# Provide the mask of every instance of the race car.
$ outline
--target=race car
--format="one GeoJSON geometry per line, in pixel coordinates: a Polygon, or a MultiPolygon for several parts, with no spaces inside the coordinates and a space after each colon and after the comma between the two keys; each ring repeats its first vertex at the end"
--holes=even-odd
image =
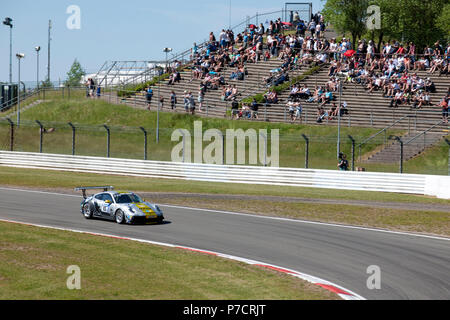
{"type": "Polygon", "coordinates": [[[133,192],[115,192],[112,186],[104,187],[81,187],[75,188],[75,191],[82,191],[83,197],[81,204],[81,214],[87,219],[97,218],[115,221],[119,224],[151,224],[162,223],[164,219],[163,213],[159,207],[144,200],[133,192]],[[97,190],[103,189],[103,192],[89,196],[85,195],[87,190],[97,190]]]}

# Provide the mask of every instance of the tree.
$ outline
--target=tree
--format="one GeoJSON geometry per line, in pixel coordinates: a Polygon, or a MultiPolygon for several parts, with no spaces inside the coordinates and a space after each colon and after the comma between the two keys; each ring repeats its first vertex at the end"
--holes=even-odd
{"type": "Polygon", "coordinates": [[[397,0],[400,6],[399,10],[399,29],[397,35],[398,40],[410,41],[414,42],[419,49],[423,49],[427,45],[432,45],[443,36],[443,32],[439,27],[437,22],[444,6],[449,0],[397,0]]]}
{"type": "Polygon", "coordinates": [[[382,40],[396,40],[404,42],[414,42],[419,51],[423,49],[426,45],[433,45],[436,41],[441,39],[445,36],[449,36],[449,32],[450,10],[448,0],[398,0],[394,1],[390,0],[327,0],[324,9],[324,17],[332,24],[336,31],[341,33],[350,32],[353,38],[353,44],[357,43],[355,39],[360,37],[367,32],[365,23],[367,16],[367,9],[369,5],[376,5],[380,7],[381,17],[381,29],[370,31],[367,35],[373,39],[377,38],[379,50],[382,40]]]}
{"type": "Polygon", "coordinates": [[[67,74],[67,79],[64,84],[67,86],[75,87],[80,86],[82,78],[86,73],[85,72],[82,68],[80,63],[79,63],[76,58],[67,74]]]}
{"type": "Polygon", "coordinates": [[[450,40],[450,3],[447,3],[444,7],[441,14],[438,19],[437,22],[438,27],[442,30],[444,36],[447,37],[447,40],[450,40]]]}
{"type": "Polygon", "coordinates": [[[386,0],[371,0],[368,5],[375,5],[380,8],[381,18],[381,24],[380,29],[370,31],[371,38],[377,45],[378,52],[380,52],[382,42],[385,38],[392,39],[399,39],[399,24],[400,6],[398,1],[386,0]]]}
{"type": "Polygon", "coordinates": [[[369,5],[369,0],[328,0],[324,7],[323,14],[326,20],[331,23],[337,32],[344,34],[349,31],[352,36],[352,40],[353,48],[355,48],[356,41],[365,33],[366,27],[367,9],[369,5]]]}
{"type": "Polygon", "coordinates": [[[39,87],[42,88],[53,88],[54,86],[52,82],[47,78],[45,81],[41,81],[41,83],[39,87]]]}

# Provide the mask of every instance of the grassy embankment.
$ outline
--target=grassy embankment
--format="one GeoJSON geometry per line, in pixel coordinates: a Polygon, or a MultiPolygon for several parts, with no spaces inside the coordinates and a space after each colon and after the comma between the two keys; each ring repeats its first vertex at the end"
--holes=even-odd
{"type": "MultiPolygon", "coordinates": [[[[150,160],[163,160],[170,161],[172,148],[179,142],[171,142],[171,133],[178,128],[192,130],[194,121],[199,120],[203,121],[203,130],[214,128],[221,130],[241,128],[245,130],[250,128],[259,129],[280,129],[280,167],[304,167],[305,143],[301,135],[305,134],[310,138],[309,167],[319,169],[336,169],[337,139],[337,128],[329,126],[310,126],[239,121],[233,121],[222,119],[204,119],[183,114],[160,113],[160,143],[156,144],[156,113],[121,105],[113,105],[103,101],[81,99],[62,99],[56,95],[53,99],[25,111],[20,115],[24,125],[16,129],[15,150],[35,152],[39,150],[39,130],[35,120],[40,120],[46,128],[56,128],[55,132],[45,134],[43,152],[70,154],[72,143],[72,130],[66,123],[71,122],[78,127],[76,141],[76,155],[106,156],[106,132],[103,123],[111,127],[111,157],[143,159],[143,134],[139,127],[144,127],[149,133],[148,155],[150,160]]],[[[420,172],[425,164],[429,173],[443,174],[444,168],[440,147],[437,158],[429,157],[404,166],[407,172],[420,172]]],[[[379,130],[370,128],[343,127],[341,134],[342,139],[341,150],[350,156],[351,146],[347,136],[352,135],[357,141],[361,141],[375,133],[379,130]]],[[[355,166],[363,166],[370,171],[379,171],[398,172],[398,164],[361,164],[357,162],[355,166]]],[[[0,122],[0,148],[7,150],[9,146],[9,128],[6,122],[0,122]]],[[[384,141],[383,136],[362,147],[362,154],[370,152],[381,145],[384,141]]],[[[396,130],[387,134],[402,134],[396,130]]],[[[12,113],[10,119],[15,120],[12,113]]]]}
{"type": "Polygon", "coordinates": [[[123,240],[106,238],[89,235],[0,222],[0,299],[14,300],[18,299],[33,300],[75,299],[102,300],[120,299],[143,300],[149,299],[164,300],[204,299],[245,300],[317,300],[340,299],[335,294],[296,278],[242,263],[203,254],[189,252],[173,248],[167,248],[123,240]],[[81,275],[81,290],[67,290],[66,282],[70,275],[66,273],[67,268],[73,265],[80,267],[81,275]]]}

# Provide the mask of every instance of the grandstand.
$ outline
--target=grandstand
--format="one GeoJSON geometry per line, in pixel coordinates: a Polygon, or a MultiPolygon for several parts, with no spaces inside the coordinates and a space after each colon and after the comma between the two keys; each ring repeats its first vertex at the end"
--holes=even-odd
{"type": "MultiPolygon", "coordinates": [[[[286,39],[290,36],[298,41],[294,27],[289,23],[282,22],[280,17],[274,24],[279,30],[274,32],[268,28],[264,30],[264,34],[258,40],[258,35],[261,31],[257,25],[246,25],[244,30],[237,36],[229,30],[225,33],[232,39],[225,48],[221,48],[222,34],[217,42],[212,39],[198,46],[198,59],[190,51],[184,52],[182,61],[172,60],[169,64],[172,70],[165,70],[173,72],[175,62],[181,80],[169,86],[169,78],[152,85],[154,95],[149,109],[157,110],[160,97],[165,97],[165,102],[162,111],[172,112],[170,105],[170,97],[172,90],[177,96],[178,103],[175,112],[184,112],[183,99],[186,92],[192,92],[196,102],[199,89],[206,76],[211,73],[215,76],[220,73],[222,85],[214,89],[208,88],[204,97],[203,112],[196,111],[196,115],[212,117],[231,117],[230,106],[231,102],[221,98],[225,86],[235,86],[238,92],[238,99],[241,105],[255,97],[260,97],[271,87],[263,80],[282,68],[291,80],[303,76],[298,83],[301,87],[305,85],[313,92],[319,86],[325,87],[330,78],[329,74],[333,53],[328,56],[326,62],[320,64],[320,68],[312,68],[316,64],[293,62],[295,55],[301,59],[310,51],[313,57],[322,51],[328,53],[330,47],[326,45],[324,50],[305,47],[309,34],[309,21],[305,21],[306,30],[301,31],[303,44],[296,47],[292,44],[293,51],[287,57],[281,58],[277,54],[288,50],[290,46],[286,39]],[[222,55],[235,57],[237,53],[246,57],[234,65],[225,62],[219,70],[215,70],[211,67],[207,68],[200,78],[195,77],[196,70],[201,69],[206,61],[220,61],[222,55]],[[246,71],[246,76],[240,80],[230,78],[239,63],[246,71]],[[279,38],[276,52],[269,46],[269,35],[279,38]],[[244,46],[241,35],[253,35],[254,39],[252,44],[244,46]],[[263,45],[259,48],[257,43],[262,41],[263,45]],[[210,50],[214,42],[214,50],[210,50]],[[185,58],[190,53],[190,59],[185,58]],[[257,54],[259,59],[253,59],[257,54]]],[[[409,74],[417,73],[418,78],[425,79],[429,78],[435,85],[435,91],[429,93],[433,105],[426,105],[419,109],[412,107],[412,103],[391,107],[391,98],[384,97],[381,91],[371,92],[355,80],[359,77],[351,77],[352,81],[342,81],[349,76],[340,76],[342,83],[342,94],[339,90],[332,92],[335,100],[324,104],[323,109],[328,110],[333,102],[338,106],[343,103],[347,104],[348,113],[339,117],[324,117],[321,125],[339,125],[380,128],[393,128],[407,131],[403,139],[413,145],[408,152],[407,157],[412,157],[438,141],[449,132],[448,124],[442,122],[442,111],[439,103],[448,93],[450,86],[448,73],[441,77],[439,73],[429,74],[428,69],[416,71],[408,70],[409,74]],[[416,136],[421,133],[425,137],[420,144],[414,142],[416,136]]],[[[261,121],[287,123],[291,122],[287,105],[291,86],[287,86],[278,93],[278,103],[259,103],[259,118],[252,121],[261,121]]],[[[319,102],[308,102],[302,99],[303,115],[297,123],[317,125],[319,102]]],[[[137,106],[148,107],[143,86],[138,91],[132,90],[121,97],[121,102],[137,106]]],[[[311,32],[311,39],[327,44],[333,38],[338,38],[332,29],[327,29],[321,35],[311,32]]],[[[372,156],[369,161],[382,161],[393,160],[397,156],[387,148],[386,152],[372,156]]],[[[346,57],[342,56],[341,61],[347,62],[365,56],[367,52],[357,52],[352,56],[346,57]]],[[[380,53],[379,57],[396,58],[396,54],[391,52],[388,56],[380,53]]],[[[320,24],[322,18],[315,16],[315,23],[320,24]]],[[[141,80],[147,72],[136,75],[141,80]]]]}

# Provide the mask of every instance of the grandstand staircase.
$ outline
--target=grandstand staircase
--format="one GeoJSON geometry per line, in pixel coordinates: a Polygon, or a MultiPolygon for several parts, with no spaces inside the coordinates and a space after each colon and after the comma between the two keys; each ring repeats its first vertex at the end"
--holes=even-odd
{"type": "MultiPolygon", "coordinates": [[[[197,95],[200,87],[201,80],[196,79],[192,79],[191,71],[187,68],[181,72],[181,81],[173,85],[168,85],[168,80],[163,81],[158,85],[152,87],[154,93],[151,105],[151,109],[156,110],[159,101],[158,97],[161,96],[165,98],[163,111],[171,112],[170,103],[170,97],[172,89],[176,93],[178,102],[176,112],[184,112],[183,99],[184,91],[192,92],[196,101],[197,107],[197,114],[206,116],[206,106],[208,110],[207,115],[211,117],[222,117],[226,116],[226,108],[230,106],[230,101],[221,101],[221,96],[222,90],[208,90],[205,96],[204,103],[205,109],[203,113],[198,113],[197,95]]],[[[236,85],[239,93],[238,99],[240,100],[244,98],[253,96],[257,94],[265,92],[267,88],[263,82],[263,78],[269,76],[271,70],[279,68],[283,62],[276,58],[265,61],[260,61],[256,63],[248,63],[246,66],[248,73],[244,81],[236,80],[230,80],[231,73],[237,69],[226,67],[221,73],[224,77],[227,85],[236,85]]],[[[145,92],[141,92],[126,98],[122,98],[122,103],[142,108],[147,108],[145,92]]],[[[309,70],[310,66],[305,66],[297,70],[291,71],[288,75],[292,78],[302,75],[305,72],[309,70]]]]}
{"type": "MultiPolygon", "coordinates": [[[[406,161],[410,160],[421,154],[426,150],[442,140],[443,137],[449,133],[446,132],[430,132],[422,136],[419,136],[416,140],[404,145],[403,152],[403,160],[406,161]]],[[[368,163],[392,163],[400,161],[400,157],[401,149],[400,145],[398,141],[393,140],[386,145],[383,149],[368,157],[369,158],[361,162],[368,163]]],[[[421,133],[414,132],[405,135],[400,138],[405,143],[417,137],[421,133]]]]}

